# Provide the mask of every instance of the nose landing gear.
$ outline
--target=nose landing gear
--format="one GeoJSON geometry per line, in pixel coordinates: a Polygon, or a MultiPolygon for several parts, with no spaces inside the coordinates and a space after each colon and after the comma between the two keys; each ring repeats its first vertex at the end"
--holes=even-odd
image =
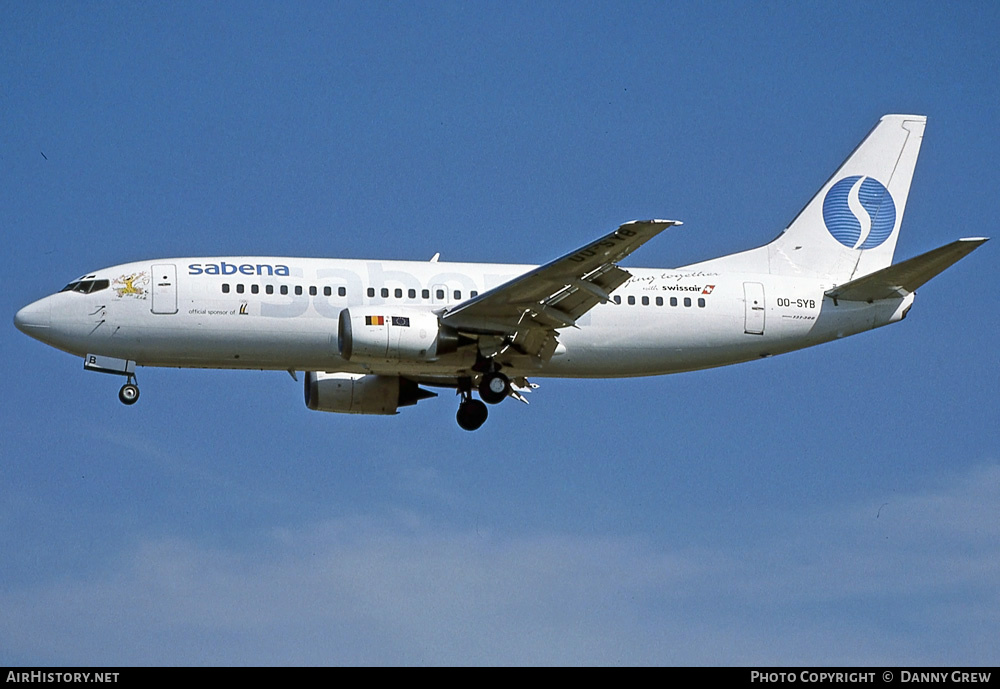
{"type": "Polygon", "coordinates": [[[140,393],[133,376],[129,376],[126,383],[120,388],[118,395],[121,402],[126,405],[132,405],[138,400],[140,393]]]}
{"type": "Polygon", "coordinates": [[[135,381],[135,361],[93,354],[87,354],[84,359],[84,369],[86,370],[122,376],[126,376],[126,382],[120,389],[118,395],[121,402],[126,405],[133,405],[139,398],[139,389],[135,381]]]}

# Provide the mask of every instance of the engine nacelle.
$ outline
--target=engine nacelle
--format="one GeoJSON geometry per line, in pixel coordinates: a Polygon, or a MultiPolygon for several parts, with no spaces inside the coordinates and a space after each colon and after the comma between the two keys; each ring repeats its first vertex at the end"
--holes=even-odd
{"type": "Polygon", "coordinates": [[[440,324],[437,315],[431,312],[395,307],[382,306],[348,309],[341,310],[339,319],[338,346],[341,357],[351,362],[370,363],[399,362],[432,362],[444,355],[455,352],[463,340],[455,329],[440,324]]]}
{"type": "Polygon", "coordinates": [[[365,375],[342,373],[306,372],[304,386],[306,405],[309,409],[328,412],[389,415],[396,414],[399,407],[413,405],[422,399],[437,396],[432,392],[422,389],[413,381],[395,376],[365,375]]]}

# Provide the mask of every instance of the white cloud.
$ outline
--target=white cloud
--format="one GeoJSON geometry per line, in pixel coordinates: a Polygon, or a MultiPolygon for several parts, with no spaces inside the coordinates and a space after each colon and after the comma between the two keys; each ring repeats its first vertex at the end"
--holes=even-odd
{"type": "Polygon", "coordinates": [[[692,549],[646,538],[547,533],[495,537],[426,521],[414,513],[332,520],[306,528],[272,531],[244,550],[211,547],[182,539],[150,539],[98,573],[0,593],[0,642],[14,661],[67,664],[510,663],[825,663],[996,663],[1000,618],[998,614],[1000,467],[991,465],[927,493],[895,497],[887,505],[853,504],[796,515],[771,515],[747,528],[748,539],[736,547],[710,543],[692,549]]]}

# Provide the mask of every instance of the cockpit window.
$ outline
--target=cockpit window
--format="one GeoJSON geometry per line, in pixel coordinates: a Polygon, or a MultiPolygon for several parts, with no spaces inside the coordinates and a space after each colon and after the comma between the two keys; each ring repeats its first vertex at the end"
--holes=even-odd
{"type": "Polygon", "coordinates": [[[108,280],[104,279],[100,280],[82,280],[70,283],[60,291],[62,292],[71,291],[87,294],[108,288],[110,284],[108,280]]]}

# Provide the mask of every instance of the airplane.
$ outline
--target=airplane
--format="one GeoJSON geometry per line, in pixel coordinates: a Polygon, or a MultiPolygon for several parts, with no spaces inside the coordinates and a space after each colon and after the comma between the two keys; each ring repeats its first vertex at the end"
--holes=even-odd
{"type": "Polygon", "coordinates": [[[361,414],[390,414],[437,394],[428,388],[454,389],[461,396],[456,419],[463,430],[478,430],[487,419],[488,407],[510,398],[526,402],[525,393],[537,387],[528,377],[616,378],[668,374],[739,363],[801,349],[900,321],[909,313],[917,288],[986,242],[986,237],[963,238],[895,265],[892,260],[926,122],[920,115],[885,115],[780,235],[764,246],[677,268],[625,268],[618,264],[647,241],[681,222],[670,220],[633,221],[542,266],[428,261],[400,261],[230,256],[157,259],[129,263],[86,273],[56,292],[17,311],[15,327],[37,340],[84,359],[84,369],[125,376],[118,398],[127,406],[137,402],[136,366],[279,370],[304,373],[305,404],[312,410],[361,414]]]}

